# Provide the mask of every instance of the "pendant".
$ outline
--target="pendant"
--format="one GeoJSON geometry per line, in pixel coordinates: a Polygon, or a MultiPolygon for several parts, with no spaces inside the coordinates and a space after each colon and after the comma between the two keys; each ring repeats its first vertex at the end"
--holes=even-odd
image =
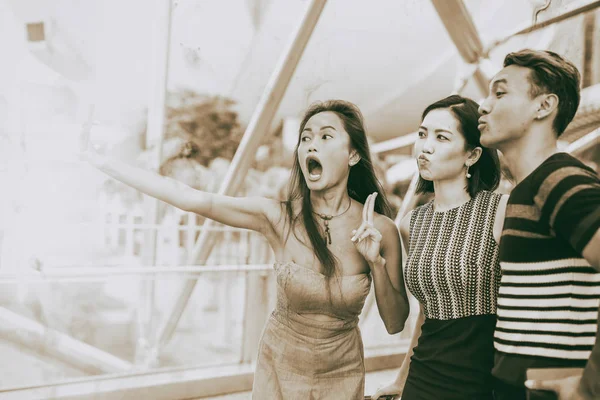
{"type": "Polygon", "coordinates": [[[324,220],[325,230],[325,240],[326,244],[332,244],[331,234],[330,233],[329,222],[333,217],[329,215],[320,214],[320,217],[324,220]]]}

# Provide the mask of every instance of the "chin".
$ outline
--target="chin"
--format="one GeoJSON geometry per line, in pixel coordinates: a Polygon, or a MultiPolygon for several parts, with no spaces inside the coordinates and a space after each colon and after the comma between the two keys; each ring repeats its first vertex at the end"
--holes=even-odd
{"type": "Polygon", "coordinates": [[[433,180],[431,175],[432,174],[427,171],[419,171],[419,176],[424,180],[428,181],[432,181],[433,180]]]}
{"type": "Polygon", "coordinates": [[[309,179],[305,179],[305,182],[307,186],[310,191],[319,191],[324,189],[325,188],[325,184],[322,180],[316,181],[310,181],[309,179]]]}

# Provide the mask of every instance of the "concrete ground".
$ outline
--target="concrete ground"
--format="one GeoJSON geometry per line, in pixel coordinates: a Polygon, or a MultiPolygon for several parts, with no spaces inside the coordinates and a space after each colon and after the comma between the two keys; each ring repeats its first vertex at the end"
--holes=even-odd
{"type": "MultiPolygon", "coordinates": [[[[374,393],[377,388],[390,382],[396,377],[397,369],[392,370],[385,370],[369,373],[367,373],[365,383],[365,393],[370,395],[374,393]]],[[[204,400],[251,400],[251,392],[241,392],[240,393],[230,394],[216,397],[202,398],[200,399],[204,400]]]]}

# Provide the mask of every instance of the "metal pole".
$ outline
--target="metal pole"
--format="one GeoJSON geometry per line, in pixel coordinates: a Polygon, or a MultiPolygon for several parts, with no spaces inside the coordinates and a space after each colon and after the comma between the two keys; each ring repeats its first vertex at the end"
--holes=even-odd
{"type": "MultiPolygon", "coordinates": [[[[305,14],[287,49],[281,58],[273,73],[232,161],[219,193],[227,195],[234,195],[245,177],[249,166],[253,160],[254,155],[262,137],[268,130],[286,90],[291,78],[324,8],[327,0],[312,0],[308,6],[305,14]]],[[[168,320],[159,333],[159,344],[164,344],[169,340],[184,310],[196,284],[196,280],[188,280],[179,296],[168,320]]],[[[209,243],[210,235],[209,229],[203,229],[193,250],[188,259],[188,265],[199,259],[205,260],[211,251],[213,243],[209,243]]],[[[211,220],[207,220],[204,224],[204,228],[210,228],[215,223],[211,220]]]]}
{"type": "Polygon", "coordinates": [[[513,37],[518,35],[527,34],[574,17],[593,10],[600,7],[600,1],[579,1],[572,10],[566,12],[542,22],[527,26],[509,34],[500,39],[493,41],[486,49],[484,53],[486,57],[489,52],[498,46],[506,42],[513,37]]]}
{"type": "Polygon", "coordinates": [[[566,152],[573,153],[583,152],[593,146],[599,144],[600,136],[600,128],[598,128],[593,131],[587,134],[573,142],[569,144],[565,150],[566,152]]]}
{"type": "MultiPolygon", "coordinates": [[[[483,53],[484,48],[478,32],[469,12],[462,0],[431,0],[434,7],[463,60],[470,64],[476,64],[483,53]]],[[[483,93],[487,92],[488,79],[478,67],[473,71],[473,78],[483,93]]]]}
{"type": "Polygon", "coordinates": [[[413,176],[410,183],[397,215],[395,219],[395,224],[399,229],[402,218],[407,214],[408,211],[413,209],[418,199],[418,197],[416,193],[416,189],[419,177],[420,176],[417,171],[413,176]]]}
{"type": "Polygon", "coordinates": [[[133,367],[130,363],[102,350],[80,341],[70,336],[45,326],[38,322],[22,316],[1,306],[0,309],[0,336],[24,345],[41,354],[57,358],[68,364],[90,373],[112,373],[129,371],[133,367]]]}
{"type": "MultiPolygon", "coordinates": [[[[168,76],[171,32],[171,0],[155,0],[154,4],[155,10],[153,33],[153,68],[150,79],[151,89],[148,108],[146,146],[154,144],[154,152],[149,168],[159,170],[162,159],[162,145],[165,134],[165,112],[168,76]]],[[[138,326],[139,330],[136,351],[136,359],[143,365],[149,365],[155,361],[152,350],[156,343],[156,337],[152,338],[153,324],[155,311],[154,296],[155,280],[145,280],[141,282],[139,322],[138,326]]],[[[144,232],[143,264],[147,266],[155,266],[156,260],[157,230],[149,229],[144,232]]],[[[157,199],[145,196],[144,200],[146,208],[145,218],[147,224],[159,224],[159,203],[157,199]]]]}
{"type": "Polygon", "coordinates": [[[415,132],[413,132],[408,134],[399,136],[395,138],[375,143],[371,147],[371,151],[373,154],[377,154],[395,150],[405,147],[413,145],[419,135],[415,132]]]}

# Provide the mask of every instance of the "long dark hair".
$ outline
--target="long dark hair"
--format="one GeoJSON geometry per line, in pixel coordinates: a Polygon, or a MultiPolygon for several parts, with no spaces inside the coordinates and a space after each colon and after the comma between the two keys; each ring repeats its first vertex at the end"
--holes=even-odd
{"type": "Polygon", "coordinates": [[[347,185],[347,190],[350,197],[363,204],[371,193],[377,192],[378,194],[375,200],[375,211],[391,218],[391,208],[380,183],[376,177],[372,163],[362,115],[357,106],[349,102],[338,100],[329,100],[331,101],[313,103],[305,113],[300,125],[298,140],[294,153],[294,161],[292,167],[287,199],[284,203],[286,208],[287,218],[290,223],[290,230],[299,241],[308,247],[306,243],[297,236],[295,229],[297,221],[302,215],[302,221],[313,250],[323,267],[324,275],[331,277],[336,271],[337,260],[328,248],[320,228],[316,221],[310,197],[310,192],[300,167],[297,150],[300,143],[300,134],[311,117],[322,112],[333,112],[340,118],[350,138],[350,145],[360,156],[360,161],[350,169],[347,185]],[[293,201],[301,199],[301,211],[295,215],[293,208],[293,201]]]}
{"type": "MultiPolygon", "coordinates": [[[[498,187],[501,175],[499,158],[497,150],[481,146],[480,139],[481,134],[478,128],[478,124],[479,114],[478,110],[479,106],[474,100],[457,95],[451,95],[430,105],[424,110],[421,120],[423,121],[430,111],[438,109],[446,109],[451,112],[457,121],[459,130],[465,139],[466,149],[482,148],[482,153],[479,159],[476,163],[469,167],[469,172],[472,176],[468,180],[467,191],[472,198],[481,190],[488,190],[493,191],[498,187]]],[[[421,193],[434,192],[434,186],[432,181],[426,180],[419,176],[416,192],[421,193]]]]}

